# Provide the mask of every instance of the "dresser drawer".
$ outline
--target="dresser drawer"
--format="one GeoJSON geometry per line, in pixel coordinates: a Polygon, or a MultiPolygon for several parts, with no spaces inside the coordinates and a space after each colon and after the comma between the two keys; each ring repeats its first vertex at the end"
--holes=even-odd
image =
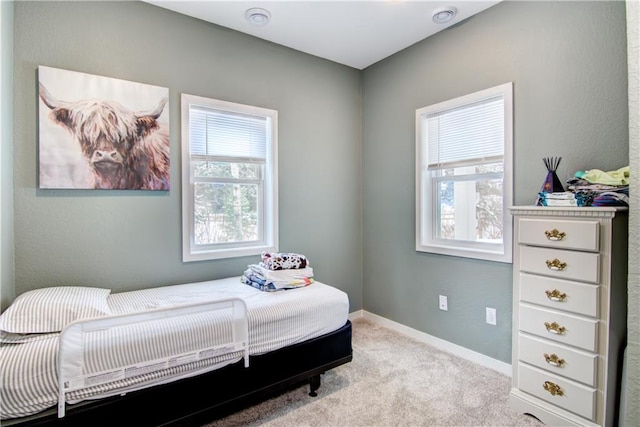
{"type": "Polygon", "coordinates": [[[594,317],[598,317],[599,299],[599,285],[588,284],[523,273],[520,273],[519,277],[520,295],[520,300],[526,302],[532,303],[552,308],[594,317]]]}
{"type": "Polygon", "coordinates": [[[540,246],[570,249],[584,250],[597,252],[599,249],[599,221],[580,221],[540,219],[528,219],[520,219],[519,233],[518,238],[519,243],[540,246]]]}
{"type": "Polygon", "coordinates": [[[597,320],[570,315],[551,310],[539,308],[522,303],[521,302],[520,307],[519,329],[524,332],[557,342],[581,348],[585,350],[595,352],[597,348],[598,324],[597,320]]]}
{"type": "Polygon", "coordinates": [[[555,374],[595,387],[597,380],[597,355],[593,353],[589,353],[557,344],[544,340],[521,334],[519,334],[518,343],[519,360],[530,364],[555,374]]]}
{"type": "Polygon", "coordinates": [[[565,279],[576,280],[593,283],[599,283],[599,254],[593,253],[544,248],[525,246],[520,246],[520,271],[550,276],[565,279]]]}
{"type": "Polygon", "coordinates": [[[524,364],[519,364],[518,371],[519,388],[523,391],[564,409],[579,415],[591,421],[595,421],[595,406],[596,390],[590,387],[584,386],[567,379],[560,377],[524,364]],[[555,395],[551,394],[557,390],[555,395]]]}

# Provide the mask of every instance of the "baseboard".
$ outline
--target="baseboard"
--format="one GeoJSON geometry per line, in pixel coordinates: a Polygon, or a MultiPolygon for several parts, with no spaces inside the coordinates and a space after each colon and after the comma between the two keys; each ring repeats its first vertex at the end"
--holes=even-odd
{"type": "Polygon", "coordinates": [[[353,320],[364,317],[364,310],[359,310],[349,314],[349,320],[353,321],[353,320]]]}
{"type": "Polygon", "coordinates": [[[415,339],[457,356],[511,377],[512,373],[512,365],[471,350],[409,327],[375,314],[363,310],[359,310],[349,314],[349,319],[352,321],[359,318],[363,318],[379,325],[411,337],[415,339]]]}

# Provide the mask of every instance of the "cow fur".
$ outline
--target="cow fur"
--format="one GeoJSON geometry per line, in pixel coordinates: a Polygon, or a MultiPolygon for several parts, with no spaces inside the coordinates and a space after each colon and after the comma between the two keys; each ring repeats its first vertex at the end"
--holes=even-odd
{"type": "Polygon", "coordinates": [[[53,122],[68,130],[79,144],[83,154],[90,166],[95,178],[95,188],[108,189],[170,190],[170,154],[169,135],[167,126],[159,124],[158,120],[167,102],[166,97],[150,112],[136,113],[114,101],[105,101],[97,99],[88,99],[71,102],[60,101],[53,97],[44,86],[40,84],[40,97],[50,110],[49,117],[53,122]]]}

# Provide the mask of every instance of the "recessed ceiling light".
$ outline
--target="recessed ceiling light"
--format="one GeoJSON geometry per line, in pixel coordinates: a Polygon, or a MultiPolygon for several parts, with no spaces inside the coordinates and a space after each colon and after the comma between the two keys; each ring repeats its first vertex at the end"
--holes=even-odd
{"type": "Polygon", "coordinates": [[[270,12],[268,10],[261,8],[250,8],[245,12],[245,16],[248,22],[256,26],[263,26],[269,23],[271,16],[270,12]]]}
{"type": "Polygon", "coordinates": [[[432,19],[434,23],[440,24],[447,23],[451,21],[455,17],[457,13],[457,9],[452,6],[446,6],[448,7],[443,7],[436,9],[432,12],[432,19]]]}

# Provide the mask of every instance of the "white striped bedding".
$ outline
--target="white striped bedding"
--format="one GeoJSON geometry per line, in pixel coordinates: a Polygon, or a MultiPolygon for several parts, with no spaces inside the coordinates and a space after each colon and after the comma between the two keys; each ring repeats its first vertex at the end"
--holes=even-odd
{"type": "MultiPolygon", "coordinates": [[[[110,294],[107,299],[112,315],[125,314],[151,309],[236,297],[243,299],[247,306],[249,327],[249,354],[254,355],[262,354],[332,332],[345,324],[348,317],[348,297],[344,292],[319,282],[302,288],[278,292],[263,292],[241,283],[239,276],[220,280],[110,294]]],[[[90,335],[85,343],[85,354],[89,355],[88,373],[109,369],[123,361],[133,364],[148,358],[158,358],[177,353],[184,353],[188,348],[212,337],[230,335],[230,329],[226,320],[228,313],[223,311],[198,315],[188,319],[168,319],[150,326],[137,324],[119,331],[110,330],[90,335]],[[122,354],[118,360],[108,343],[117,342],[122,354]]],[[[58,342],[58,333],[38,336],[18,344],[0,344],[0,381],[2,400],[0,407],[0,419],[16,418],[38,413],[57,404],[57,382],[56,365],[58,342]]],[[[161,383],[199,374],[198,370],[214,365],[218,367],[240,360],[242,356],[240,352],[209,359],[189,362],[156,372],[146,372],[110,383],[83,389],[70,395],[71,401],[79,401],[146,387],[151,383],[161,383]]]]}

